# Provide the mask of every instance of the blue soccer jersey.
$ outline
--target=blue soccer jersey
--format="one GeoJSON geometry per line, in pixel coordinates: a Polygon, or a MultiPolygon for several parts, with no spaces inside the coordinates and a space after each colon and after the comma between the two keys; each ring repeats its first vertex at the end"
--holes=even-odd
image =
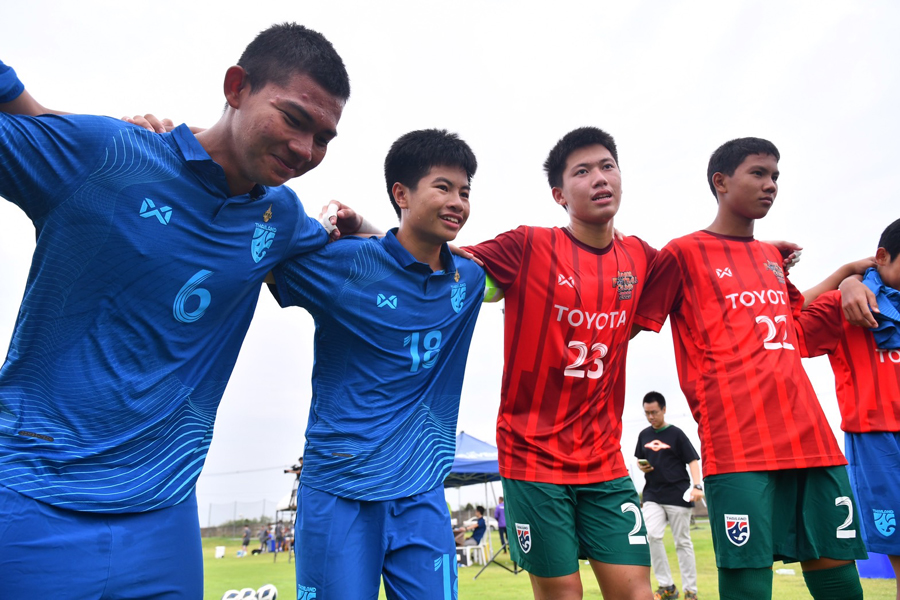
{"type": "Polygon", "coordinates": [[[4,103],[14,101],[24,90],[24,86],[19,80],[14,70],[0,61],[0,103],[4,103]]]}
{"type": "Polygon", "coordinates": [[[34,499],[64,508],[95,512],[137,512],[175,505],[191,495],[211,441],[215,414],[254,311],[264,276],[280,261],[326,244],[327,236],[320,224],[306,216],[296,195],[287,188],[256,187],[247,195],[231,196],[224,174],[184,125],[169,134],[158,135],[110,118],[81,116],[11,117],[0,113],[0,195],[20,206],[36,225],[37,245],[6,361],[0,370],[0,483],[34,499]]]}
{"type": "Polygon", "coordinates": [[[445,245],[441,255],[446,271],[433,272],[426,264],[418,263],[390,231],[383,239],[348,238],[298,260],[284,263],[274,270],[278,297],[283,306],[298,305],[307,309],[315,319],[315,361],[312,377],[312,399],[307,429],[302,480],[303,485],[351,500],[382,501],[415,495],[441,485],[453,462],[460,396],[469,345],[484,292],[485,272],[473,262],[452,256],[445,245]]]}

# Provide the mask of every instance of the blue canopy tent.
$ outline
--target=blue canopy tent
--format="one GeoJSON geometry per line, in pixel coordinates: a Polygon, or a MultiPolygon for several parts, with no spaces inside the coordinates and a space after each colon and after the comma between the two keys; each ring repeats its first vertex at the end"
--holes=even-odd
{"type": "MultiPolygon", "coordinates": [[[[498,460],[498,451],[496,447],[461,431],[457,436],[454,460],[450,472],[443,483],[445,488],[459,488],[463,486],[483,483],[485,487],[485,507],[489,506],[488,497],[488,483],[500,480],[498,460]]],[[[489,534],[487,540],[489,555],[492,550],[492,542],[489,534]]]]}
{"type": "Polygon", "coordinates": [[[444,487],[459,487],[472,484],[500,481],[498,462],[498,451],[495,446],[469,435],[461,431],[456,438],[456,447],[454,459],[450,472],[444,482],[444,487]]]}

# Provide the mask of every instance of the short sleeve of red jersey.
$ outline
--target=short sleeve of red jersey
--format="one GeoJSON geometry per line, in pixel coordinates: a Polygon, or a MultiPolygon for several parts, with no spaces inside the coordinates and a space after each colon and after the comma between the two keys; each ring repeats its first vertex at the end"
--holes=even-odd
{"type": "Polygon", "coordinates": [[[640,298],[635,316],[634,323],[644,328],[657,332],[661,329],[669,314],[679,306],[682,298],[682,269],[671,247],[667,246],[657,253],[644,290],[640,298]]]}
{"type": "Polygon", "coordinates": [[[839,291],[835,290],[822,294],[795,318],[801,345],[801,356],[806,357],[813,357],[834,352],[841,338],[844,318],[841,306],[841,297],[839,291]]]}
{"type": "Polygon", "coordinates": [[[495,238],[473,246],[467,246],[463,248],[484,262],[485,268],[491,277],[505,290],[509,288],[518,276],[523,254],[523,249],[529,236],[529,227],[524,226],[501,234],[495,238]]]}
{"type": "Polygon", "coordinates": [[[788,299],[791,309],[793,317],[796,319],[802,310],[803,305],[805,301],[803,294],[793,285],[789,278],[786,277],[785,281],[788,292],[788,299]]]}

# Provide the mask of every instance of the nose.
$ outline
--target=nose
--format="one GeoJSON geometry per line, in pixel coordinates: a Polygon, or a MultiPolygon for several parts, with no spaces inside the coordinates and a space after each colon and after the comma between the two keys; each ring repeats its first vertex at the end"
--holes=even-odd
{"type": "Polygon", "coordinates": [[[305,162],[309,162],[312,158],[313,140],[312,135],[299,135],[292,138],[289,143],[289,149],[305,162]]]}
{"type": "Polygon", "coordinates": [[[602,187],[608,184],[608,180],[605,175],[602,169],[596,169],[593,180],[593,187],[602,187]]]}
{"type": "Polygon", "coordinates": [[[765,190],[773,192],[777,191],[777,182],[773,179],[770,177],[766,179],[765,186],[765,190]]]}

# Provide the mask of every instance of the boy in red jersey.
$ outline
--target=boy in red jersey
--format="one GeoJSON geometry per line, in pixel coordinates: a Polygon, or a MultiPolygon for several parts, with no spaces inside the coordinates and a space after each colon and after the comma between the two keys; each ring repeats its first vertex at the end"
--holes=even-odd
{"type": "Polygon", "coordinates": [[[779,252],[772,246],[752,239],[755,220],[765,217],[776,197],[779,153],[772,143],[754,137],[728,141],[711,156],[707,174],[710,187],[718,202],[718,214],[709,228],[672,241],[660,251],[634,322],[643,328],[659,331],[667,317],[671,316],[679,380],[699,426],[709,512],[719,575],[720,598],[772,598],[772,560],[800,561],[811,596],[846,600],[864,597],[853,560],[867,556],[856,528],[858,515],[841,453],[801,364],[793,317],[800,311],[803,297],[785,277],[779,252]]]}
{"type": "MultiPolygon", "coordinates": [[[[851,484],[858,503],[862,536],[868,550],[888,555],[896,576],[900,575],[900,538],[896,521],[900,508],[897,492],[900,487],[900,348],[900,336],[890,337],[897,329],[890,319],[884,317],[876,330],[869,330],[849,324],[841,311],[841,292],[833,291],[819,296],[800,315],[797,321],[801,334],[801,351],[806,356],[828,355],[835,375],[838,402],[842,417],[841,429],[845,432],[845,447],[851,484]]],[[[881,315],[896,314],[900,303],[900,238],[900,219],[887,226],[879,241],[874,268],[867,271],[864,280],[874,290],[883,291],[878,303],[883,307],[881,315]]],[[[896,596],[900,600],[900,585],[896,596]]]]}
{"type": "Polygon", "coordinates": [[[581,128],[568,133],[555,145],[544,165],[554,200],[569,213],[569,226],[561,228],[522,227],[467,249],[484,262],[487,271],[503,289],[506,301],[503,381],[497,440],[510,538],[512,558],[529,572],[536,598],[582,599],[583,591],[577,563],[580,556],[588,558],[605,598],[650,600],[649,551],[638,496],[624,464],[620,444],[624,398],[626,352],[634,314],[656,251],[637,237],[614,239],[613,219],[620,205],[621,181],[614,138],[597,128],[581,128]]]}

